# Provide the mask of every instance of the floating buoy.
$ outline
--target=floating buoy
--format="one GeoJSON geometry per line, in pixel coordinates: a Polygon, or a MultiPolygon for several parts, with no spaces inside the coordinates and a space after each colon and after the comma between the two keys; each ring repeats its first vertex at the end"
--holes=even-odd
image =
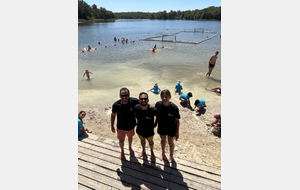
{"type": "Polygon", "coordinates": [[[94,49],[97,50],[97,48],[94,49]]]}
{"type": "Polygon", "coordinates": [[[132,41],[129,42],[132,43],[132,41]]]}
{"type": "Polygon", "coordinates": [[[107,48],[107,46],[104,47],[107,48]]]}
{"type": "Polygon", "coordinates": [[[82,50],[82,53],[84,53],[84,50],[82,50]]]}
{"type": "Polygon", "coordinates": [[[165,29],[168,30],[168,29],[169,28],[165,29]]]}
{"type": "Polygon", "coordinates": [[[113,45],[116,46],[116,44],[113,45]]]}
{"type": "Polygon", "coordinates": [[[136,40],[133,40],[133,44],[135,41],[136,40]]]}

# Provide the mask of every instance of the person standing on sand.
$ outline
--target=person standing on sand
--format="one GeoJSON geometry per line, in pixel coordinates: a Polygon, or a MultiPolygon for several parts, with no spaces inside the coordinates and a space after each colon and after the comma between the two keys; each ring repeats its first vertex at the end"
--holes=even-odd
{"type": "Polygon", "coordinates": [[[124,145],[125,137],[127,134],[129,147],[130,155],[130,156],[134,156],[134,152],[131,146],[132,146],[132,142],[134,134],[135,134],[134,129],[136,125],[136,121],[133,109],[139,102],[137,98],[129,97],[130,93],[128,89],[126,88],[121,88],[120,91],[120,100],[116,101],[112,106],[111,123],[111,130],[114,134],[116,131],[114,125],[116,114],[117,116],[117,137],[119,140],[119,145],[121,149],[121,152],[119,158],[121,159],[125,159],[124,150],[124,145]]]}
{"type": "Polygon", "coordinates": [[[158,101],[155,106],[158,110],[158,114],[155,120],[155,127],[158,123],[158,127],[157,132],[160,135],[161,141],[162,154],[160,155],[159,160],[162,161],[165,156],[165,149],[166,139],[168,139],[168,141],[170,149],[170,154],[168,160],[171,164],[173,158],[174,148],[175,147],[174,142],[174,137],[176,141],[179,139],[179,129],[180,121],[179,123],[180,116],[178,107],[173,103],[169,101],[171,98],[171,94],[169,90],[162,90],[161,95],[161,97],[162,101],[158,101]]]}
{"type": "Polygon", "coordinates": [[[85,69],[85,74],[84,72],[83,77],[86,75],[89,80],[90,78],[90,77],[89,73],[93,74],[93,73],[88,71],[88,69],[85,69]]]}
{"type": "Polygon", "coordinates": [[[220,53],[217,51],[216,50],[215,55],[211,56],[211,58],[210,58],[208,66],[209,70],[207,74],[204,76],[210,76],[213,69],[214,69],[216,61],[218,57],[216,56],[220,53]]]}
{"type": "Polygon", "coordinates": [[[153,151],[154,141],[153,143],[154,131],[154,116],[157,116],[157,108],[153,107],[151,108],[148,104],[149,100],[148,98],[148,94],[145,92],[141,92],[139,95],[139,104],[137,104],[134,108],[134,112],[136,116],[138,122],[137,126],[136,131],[141,141],[142,148],[143,150],[137,156],[142,157],[146,152],[145,147],[146,139],[148,140],[151,152],[151,160],[155,162],[155,155],[153,151]]]}
{"type": "Polygon", "coordinates": [[[181,84],[179,83],[181,83],[180,80],[178,80],[176,86],[175,84],[175,89],[174,90],[176,95],[177,91],[180,96],[181,94],[181,90],[183,90],[183,88],[181,84]]]}

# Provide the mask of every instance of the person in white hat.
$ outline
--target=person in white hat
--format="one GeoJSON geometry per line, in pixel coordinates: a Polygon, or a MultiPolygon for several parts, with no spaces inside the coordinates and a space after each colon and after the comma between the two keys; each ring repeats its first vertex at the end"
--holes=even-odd
{"type": "Polygon", "coordinates": [[[183,88],[181,84],[179,83],[181,83],[180,80],[178,80],[174,90],[176,95],[177,91],[178,92],[180,96],[182,94],[181,91],[182,89],[183,91],[183,88]]]}

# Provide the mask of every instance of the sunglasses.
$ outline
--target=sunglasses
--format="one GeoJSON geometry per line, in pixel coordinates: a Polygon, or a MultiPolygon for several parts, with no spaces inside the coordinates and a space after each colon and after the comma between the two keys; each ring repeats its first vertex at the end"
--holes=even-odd
{"type": "Polygon", "coordinates": [[[128,95],[119,95],[122,97],[128,97],[130,95],[126,94],[128,95]]]}
{"type": "Polygon", "coordinates": [[[139,100],[143,101],[143,100],[147,101],[149,99],[147,98],[140,98],[139,100]]]}

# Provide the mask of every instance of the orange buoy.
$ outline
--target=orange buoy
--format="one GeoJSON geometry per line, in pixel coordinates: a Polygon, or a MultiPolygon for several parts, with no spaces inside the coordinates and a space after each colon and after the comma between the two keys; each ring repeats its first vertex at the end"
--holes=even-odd
{"type": "Polygon", "coordinates": [[[107,48],[107,46],[104,47],[107,48]]]}
{"type": "Polygon", "coordinates": [[[133,44],[135,41],[136,40],[133,40],[133,44]]]}

